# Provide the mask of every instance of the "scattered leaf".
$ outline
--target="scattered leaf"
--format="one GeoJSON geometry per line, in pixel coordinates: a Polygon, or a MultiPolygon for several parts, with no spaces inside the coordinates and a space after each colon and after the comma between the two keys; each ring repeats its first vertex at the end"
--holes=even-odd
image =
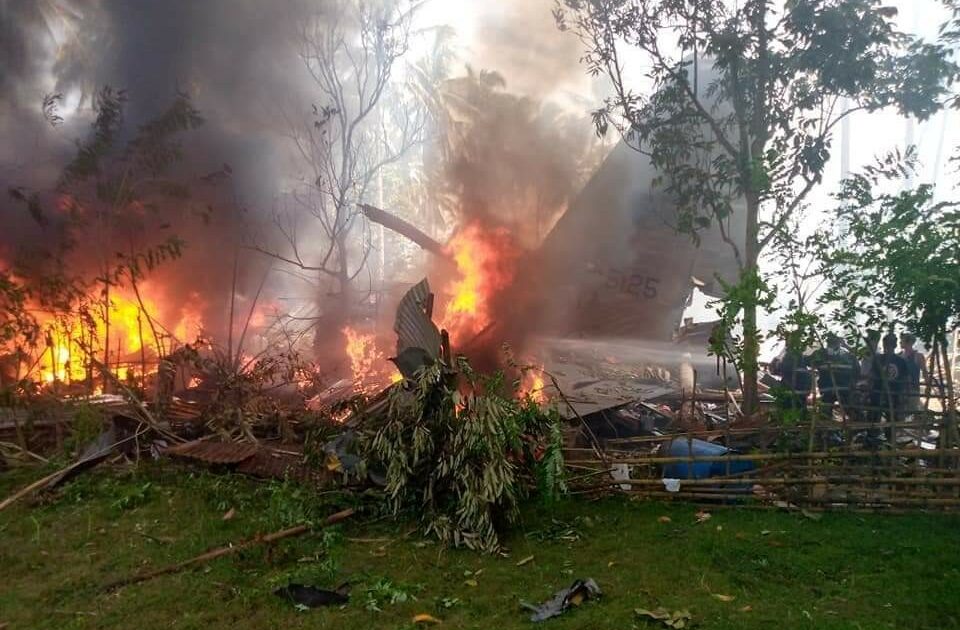
{"type": "Polygon", "coordinates": [[[675,611],[671,612],[664,608],[660,607],[654,610],[650,610],[639,608],[634,611],[636,615],[654,620],[659,622],[668,628],[681,629],[689,627],[692,617],[688,610],[675,611]]]}
{"type": "Polygon", "coordinates": [[[700,510],[695,514],[696,522],[701,523],[705,522],[712,518],[712,514],[708,512],[700,510]]]}
{"type": "Polygon", "coordinates": [[[671,523],[672,519],[668,516],[663,515],[665,516],[661,516],[658,518],[658,522],[664,524],[671,523]]]}
{"type": "Polygon", "coordinates": [[[231,507],[228,511],[223,514],[222,519],[224,521],[228,521],[232,519],[233,519],[236,514],[236,512],[235,508],[231,507]]]}
{"type": "Polygon", "coordinates": [[[429,614],[423,613],[415,615],[412,619],[413,624],[439,624],[443,622],[441,620],[429,614]]]}
{"type": "Polygon", "coordinates": [[[720,601],[725,602],[730,602],[734,600],[735,596],[728,595],[724,594],[715,593],[711,595],[720,601]]]}
{"type": "Polygon", "coordinates": [[[474,579],[469,579],[464,581],[464,584],[470,587],[476,587],[478,586],[478,582],[474,579]]]}
{"type": "Polygon", "coordinates": [[[607,565],[608,568],[610,568],[616,565],[618,563],[615,561],[609,561],[607,565]]]}
{"type": "Polygon", "coordinates": [[[818,521],[822,519],[822,514],[816,512],[812,512],[806,509],[802,509],[801,514],[805,517],[811,520],[818,521]]]}
{"type": "Polygon", "coordinates": [[[745,612],[744,613],[753,611],[752,610],[752,606],[748,605],[746,605],[739,608],[740,613],[741,612],[745,612]]]}
{"type": "Polygon", "coordinates": [[[522,559],[516,563],[516,566],[519,567],[523,566],[534,560],[535,555],[531,555],[522,559]]]}
{"type": "Polygon", "coordinates": [[[342,470],[342,463],[338,456],[334,453],[328,453],[326,457],[326,467],[328,471],[333,472],[337,472],[342,470]]]}
{"type": "Polygon", "coordinates": [[[655,609],[653,611],[641,608],[638,608],[634,611],[637,616],[645,616],[655,620],[662,620],[670,618],[670,614],[666,609],[662,608],[655,609]]]}

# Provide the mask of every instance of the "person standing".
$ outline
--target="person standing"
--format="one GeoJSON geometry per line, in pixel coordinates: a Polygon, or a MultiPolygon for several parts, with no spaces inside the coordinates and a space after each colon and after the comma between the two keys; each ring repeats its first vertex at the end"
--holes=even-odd
{"type": "MultiPolygon", "coordinates": [[[[874,357],[871,376],[871,409],[876,414],[874,418],[878,421],[881,416],[886,415],[888,422],[896,422],[901,413],[903,393],[906,387],[908,367],[904,359],[896,354],[897,336],[891,332],[884,336],[882,341],[883,353],[874,357]]],[[[887,432],[887,439],[892,441],[895,433],[891,430],[887,432]]]]}
{"type": "Polygon", "coordinates": [[[913,334],[905,332],[900,337],[901,351],[898,355],[905,361],[907,368],[907,378],[903,395],[903,405],[904,413],[911,414],[921,409],[920,401],[922,385],[926,380],[927,374],[925,356],[914,348],[916,338],[913,334]]]}
{"type": "Polygon", "coordinates": [[[812,378],[807,359],[801,350],[795,349],[788,346],[778,358],[771,362],[771,372],[781,377],[781,395],[780,404],[784,410],[797,412],[801,418],[806,416],[806,401],[812,389],[812,378]]]}
{"type": "Polygon", "coordinates": [[[844,410],[848,409],[851,401],[851,391],[855,383],[859,367],[855,357],[842,346],[840,338],[832,332],[826,335],[826,347],[820,349],[812,357],[813,364],[817,371],[817,380],[822,406],[822,411],[829,417],[832,413],[833,404],[839,403],[844,410]]]}
{"type": "Polygon", "coordinates": [[[881,335],[880,331],[871,329],[867,331],[865,338],[865,345],[859,353],[859,368],[851,401],[851,417],[860,421],[877,422],[879,414],[872,404],[873,396],[873,379],[874,365],[877,359],[878,346],[880,342],[881,335]]]}

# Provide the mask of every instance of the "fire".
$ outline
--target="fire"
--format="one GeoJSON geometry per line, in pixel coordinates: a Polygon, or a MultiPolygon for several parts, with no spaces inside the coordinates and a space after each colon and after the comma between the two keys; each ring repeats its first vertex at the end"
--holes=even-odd
{"type": "Polygon", "coordinates": [[[402,379],[401,375],[386,359],[382,351],[377,348],[374,333],[364,333],[348,326],[341,330],[346,340],[345,350],[350,362],[354,385],[354,390],[361,393],[377,389],[390,382],[396,382],[402,379]]]}
{"type": "Polygon", "coordinates": [[[176,338],[183,343],[191,343],[196,339],[201,336],[203,327],[202,314],[202,301],[198,293],[192,292],[185,304],[180,309],[180,319],[174,328],[173,332],[176,338]]]}
{"type": "Polygon", "coordinates": [[[529,369],[524,371],[521,380],[520,389],[518,393],[521,398],[529,398],[538,404],[543,404],[547,402],[546,396],[544,390],[545,384],[541,370],[529,369]]]}
{"type": "Polygon", "coordinates": [[[492,300],[513,281],[520,252],[508,230],[501,228],[489,229],[478,223],[472,223],[454,235],[447,245],[447,250],[455,262],[459,276],[448,289],[449,298],[442,321],[442,326],[448,330],[452,337],[464,342],[483,331],[493,323],[492,300]]]}
{"type": "MultiPolygon", "coordinates": [[[[68,316],[39,313],[38,320],[46,336],[47,347],[41,355],[38,368],[41,380],[45,382],[83,380],[89,376],[87,354],[92,351],[99,361],[103,360],[103,345],[109,336],[109,353],[118,358],[138,354],[150,337],[149,325],[137,300],[114,291],[110,297],[109,308],[105,311],[94,308],[86,320],[79,315],[68,316]]],[[[156,312],[156,303],[145,297],[143,303],[147,312],[156,312]]],[[[130,368],[121,366],[116,373],[121,380],[126,379],[130,368]]]]}
{"type": "Polygon", "coordinates": [[[119,287],[111,287],[108,307],[99,306],[100,295],[92,295],[89,301],[92,305],[84,316],[78,313],[54,314],[44,311],[34,311],[46,341],[34,369],[27,375],[46,383],[83,381],[99,378],[99,370],[93,369],[90,358],[106,363],[119,380],[143,377],[145,368],[148,373],[156,369],[153,363],[158,353],[150,321],[154,320],[159,335],[164,336],[164,330],[174,330],[179,339],[181,332],[196,331],[202,326],[200,311],[195,300],[190,300],[180,311],[180,316],[168,327],[158,318],[162,311],[158,304],[158,297],[147,282],[140,287],[140,300],[132,290],[119,287]],[[150,366],[141,364],[149,358],[150,366]]]}

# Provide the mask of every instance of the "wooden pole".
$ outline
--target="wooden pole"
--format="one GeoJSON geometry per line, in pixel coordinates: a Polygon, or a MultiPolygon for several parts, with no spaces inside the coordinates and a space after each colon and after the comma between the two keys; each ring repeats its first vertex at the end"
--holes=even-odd
{"type": "MultiPolygon", "coordinates": [[[[703,455],[696,458],[681,456],[625,458],[615,460],[615,463],[642,464],[688,463],[710,461],[754,461],[829,459],[866,458],[914,457],[929,458],[940,455],[953,458],[960,457],[960,449],[904,449],[885,451],[853,451],[848,453],[834,452],[763,453],[747,454],[703,455]]],[[[571,461],[574,464],[594,464],[601,463],[594,460],[571,461]]]]}
{"type": "MultiPolygon", "coordinates": [[[[234,554],[245,549],[262,544],[269,544],[283,539],[301,535],[311,530],[311,524],[301,524],[296,526],[265,535],[242,541],[234,545],[228,545],[211,550],[179,563],[119,580],[105,586],[104,590],[113,590],[119,587],[144,582],[163,575],[175,573],[197,565],[206,563],[221,557],[234,554]]],[[[349,508],[328,516],[321,524],[321,527],[330,526],[346,519],[355,513],[355,509],[349,508]]]]}

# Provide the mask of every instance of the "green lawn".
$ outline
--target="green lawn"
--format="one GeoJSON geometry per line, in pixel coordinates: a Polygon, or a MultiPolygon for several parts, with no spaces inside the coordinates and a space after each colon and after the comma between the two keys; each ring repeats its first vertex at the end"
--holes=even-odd
{"type": "MultiPolygon", "coordinates": [[[[510,557],[486,557],[468,551],[444,549],[411,533],[412,525],[363,514],[334,529],[214,561],[206,567],[107,592],[102,585],[140,570],[182,560],[215,546],[333,512],[349,504],[335,495],[316,496],[297,486],[187,471],[169,465],[152,464],[135,473],[105,470],[88,473],[39,501],[26,501],[0,513],[0,627],[18,628],[201,628],[335,628],[339,630],[412,627],[412,616],[425,612],[443,620],[442,628],[533,628],[519,601],[539,602],[578,577],[593,577],[605,592],[603,599],[545,623],[549,629],[657,628],[633,614],[635,608],[689,609],[698,628],[873,628],[960,628],[960,517],[937,515],[892,516],[828,514],[815,521],[798,514],[717,508],[708,521],[697,524],[694,507],[611,499],[595,502],[569,500],[553,507],[531,506],[508,541],[510,557]],[[347,580],[353,584],[352,599],[346,607],[300,611],[271,592],[291,580],[329,588],[347,580]],[[232,507],[236,516],[226,521],[221,518],[232,507]]],[[[0,474],[0,498],[43,473],[38,469],[0,474]]]]}

